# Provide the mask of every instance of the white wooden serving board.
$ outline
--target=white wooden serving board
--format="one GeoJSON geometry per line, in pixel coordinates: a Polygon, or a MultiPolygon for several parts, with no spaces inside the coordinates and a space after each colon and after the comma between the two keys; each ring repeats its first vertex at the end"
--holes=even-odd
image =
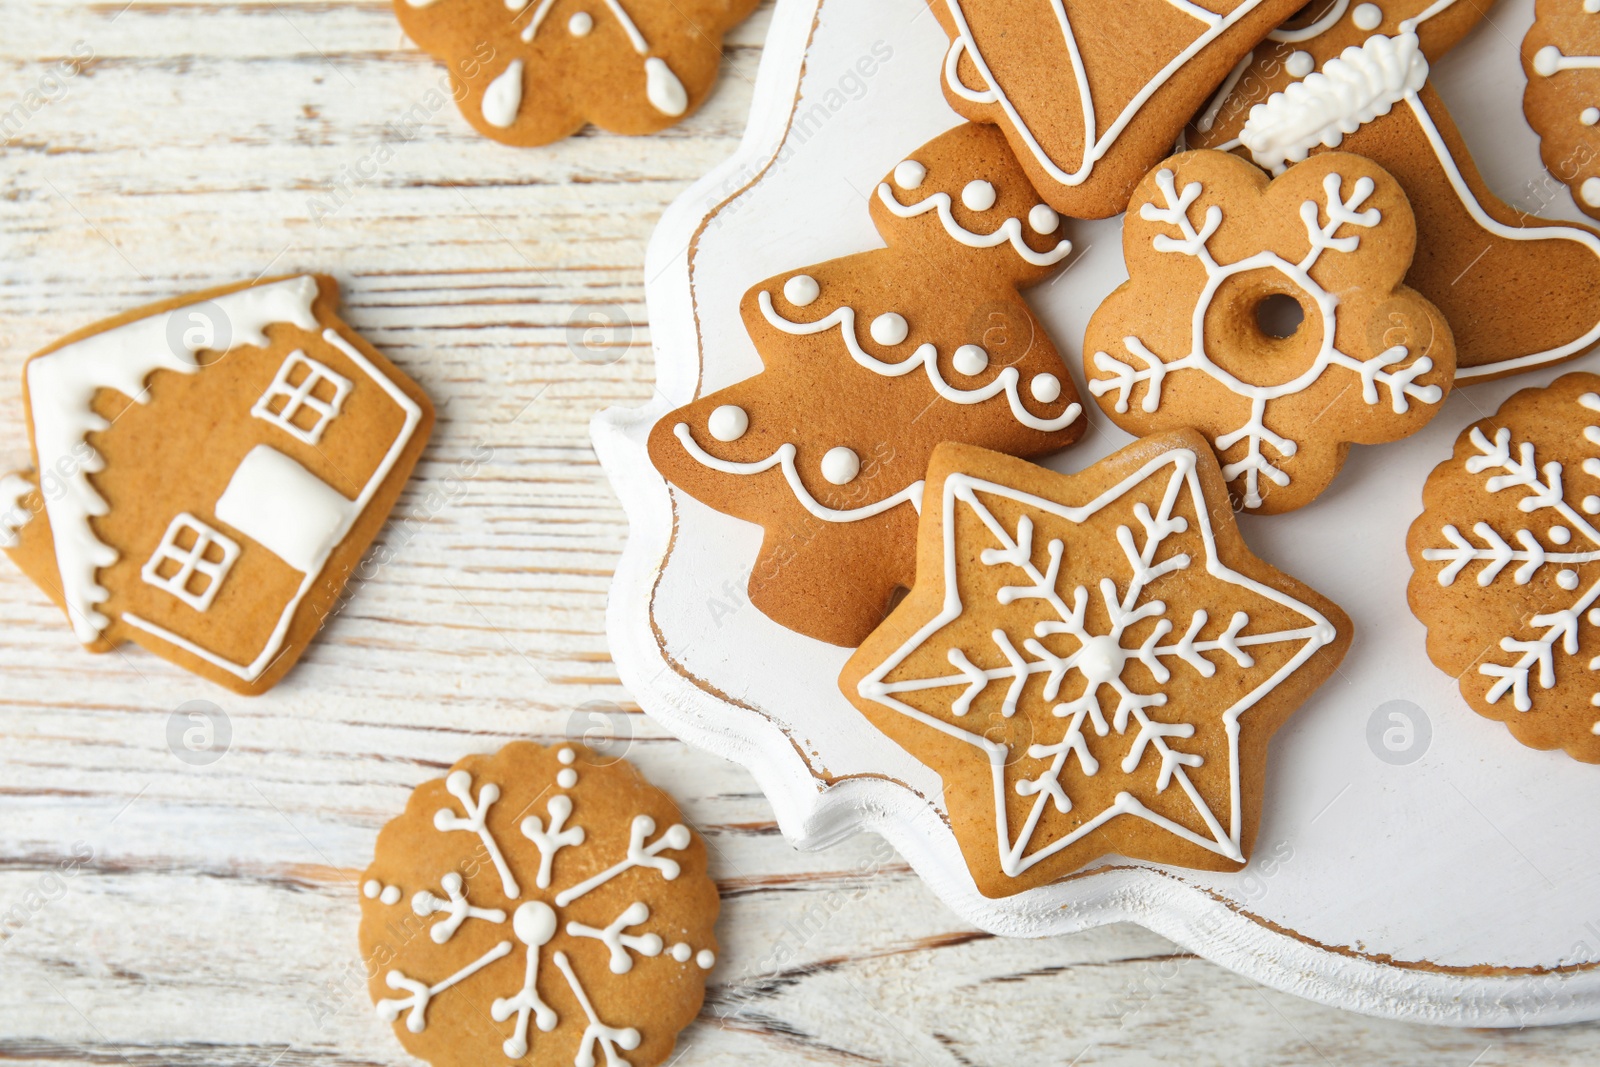
{"type": "MultiPolygon", "coordinates": [[[[629,514],[631,535],[611,593],[608,629],[621,676],[647,712],[685,740],[750,767],[773,804],[783,833],[800,848],[823,848],[864,829],[883,833],[952,909],[987,931],[1047,936],[1130,919],[1246,976],[1317,1001],[1378,1015],[1466,1026],[1519,1026],[1600,1018],[1600,769],[1518,745],[1500,725],[1474,715],[1424,653],[1424,632],[1405,606],[1405,531],[1420,509],[1420,486],[1464,425],[1494,410],[1508,394],[1575,368],[1600,368],[1600,357],[1456,392],[1427,430],[1397,445],[1355,449],[1334,487],[1314,505],[1287,516],[1243,519],[1245,536],[1257,553],[1337,600],[1356,622],[1357,638],[1339,673],[1276,736],[1255,861],[1241,874],[1211,874],[1134,863],[997,901],[979,896],[939,811],[937,776],[873,730],[838,692],[835,680],[849,652],[785,631],[740,599],[761,541],[759,528],[716,513],[662,482],[643,451],[648,428],[668,409],[756,373],[762,364],[736,313],[741,293],[770,274],[879,245],[864,198],[905,153],[961,120],[942,102],[938,74],[946,39],[920,0],[779,0],[742,148],[670,208],[649,246],[647,294],[657,359],[658,393],[644,409],[604,411],[592,424],[596,447],[629,514]],[[1384,728],[1398,709],[1412,722],[1411,749],[1397,757],[1368,735],[1377,709],[1384,728]],[[857,61],[877,47],[893,51],[858,91],[857,61]],[[813,768],[833,776],[865,775],[823,788],[813,768]]],[[[1531,18],[1532,0],[1507,0],[1434,74],[1492,188],[1542,214],[1581,219],[1564,195],[1553,195],[1520,110],[1519,42],[1531,18]]],[[[1087,316],[1123,278],[1119,219],[1066,225],[1079,251],[1059,276],[1027,294],[1076,374],[1087,316]]],[[[1062,471],[1082,468],[1130,439],[1091,408],[1091,433],[1050,463],[1062,471]]]]}

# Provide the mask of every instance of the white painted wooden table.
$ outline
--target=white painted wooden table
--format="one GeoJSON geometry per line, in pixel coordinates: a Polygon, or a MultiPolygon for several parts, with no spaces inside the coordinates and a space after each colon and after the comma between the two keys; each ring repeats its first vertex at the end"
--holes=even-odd
{"type": "Polygon", "coordinates": [[[100,315],[189,289],[304,268],[337,275],[350,322],[423,383],[439,405],[439,428],[399,511],[414,521],[380,539],[393,559],[354,596],[285,685],[258,701],[231,698],[138,651],[93,658],[78,649],[59,615],[9,566],[0,565],[0,1061],[96,1064],[398,1064],[410,1062],[369,1008],[356,949],[356,874],[368,861],[374,834],[415,785],[461,756],[520,737],[613,736],[706,834],[724,896],[723,949],[701,1021],[682,1036],[681,1064],[854,1063],[1593,1064],[1600,1026],[1509,1032],[1450,1031],[1368,1020],[1261,989],[1132,926],[1037,942],[1003,942],[966,928],[874,838],[802,855],[783,842],[748,774],[671,740],[628,708],[603,640],[605,590],[626,530],[588,444],[587,419],[601,405],[643,403],[654,376],[642,302],[643,247],[662,207],[736,145],[768,17],[765,9],[730,37],[723,83],[700,115],[654,139],[587,134],[546,150],[510,151],[474,136],[449,105],[428,108],[442,72],[402,38],[386,2],[88,3],[3,0],[0,24],[0,469],[26,463],[19,371],[27,353],[100,315]],[[194,699],[219,704],[232,734],[208,764],[168,740],[174,710],[194,699]],[[622,320],[585,338],[586,314],[622,320]]]}

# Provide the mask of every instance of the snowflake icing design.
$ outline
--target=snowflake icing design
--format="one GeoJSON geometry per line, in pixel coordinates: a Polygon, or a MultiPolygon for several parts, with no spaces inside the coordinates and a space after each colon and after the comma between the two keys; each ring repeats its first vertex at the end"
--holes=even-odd
{"type": "MultiPolygon", "coordinates": [[[[1205,190],[1201,181],[1189,181],[1179,188],[1174,170],[1165,166],[1154,175],[1161,205],[1149,200],[1139,206],[1139,219],[1169,227],[1177,233],[1154,233],[1152,243],[1155,252],[1192,258],[1204,267],[1206,281],[1194,304],[1189,333],[1189,351],[1174,359],[1155,353],[1134,333],[1120,339],[1129,356],[1120,359],[1103,350],[1093,353],[1094,370],[1110,377],[1090,378],[1087,385],[1097,398],[1112,394],[1115,413],[1127,413],[1136,386],[1146,386],[1140,407],[1146,414],[1158,411],[1168,376],[1191,370],[1207,376],[1250,403],[1248,417],[1231,430],[1212,436],[1219,455],[1244,442],[1248,450],[1242,458],[1222,464],[1224,477],[1230,484],[1242,479],[1244,507],[1254,509],[1263,506],[1263,479],[1281,488],[1290,485],[1290,474],[1279,465],[1299,452],[1301,443],[1267,427],[1269,408],[1308,389],[1332,369],[1353,372],[1362,402],[1370,408],[1386,403],[1394,415],[1406,415],[1413,401],[1437,406],[1445,395],[1441,386],[1416,381],[1434,369],[1436,361],[1426,354],[1415,357],[1406,344],[1392,344],[1370,358],[1360,359],[1335,346],[1341,293],[1330,292],[1311,275],[1326,253],[1354,254],[1363,239],[1358,231],[1338,235],[1341,227],[1370,232],[1384,221],[1377,207],[1364,207],[1377,187],[1366,174],[1356,178],[1346,198],[1341,175],[1329,172],[1322,179],[1323,205],[1306,198],[1298,208],[1310,248],[1297,262],[1266,248],[1231,263],[1220,263],[1209,246],[1225,216],[1219,204],[1209,203],[1198,228],[1188,214],[1205,190]],[[1263,270],[1275,273],[1310,302],[1320,323],[1320,339],[1307,366],[1294,378],[1280,383],[1252,383],[1219,364],[1208,349],[1206,318],[1221,285],[1237,275],[1263,270]]],[[[1300,420],[1279,419],[1284,426],[1300,420]]]]}
{"type": "Polygon", "coordinates": [[[1244,861],[1239,760],[1240,717],[1337,637],[1336,628],[1323,614],[1286,593],[1235,571],[1220,560],[1193,450],[1171,448],[1086,505],[1068,506],[964,473],[951,473],[942,485],[943,609],[858,683],[859,695],[976,748],[986,756],[991,770],[999,867],[1010,879],[1083,839],[1120,814],[1136,816],[1228,861],[1244,861]],[[960,590],[973,588],[963,529],[994,543],[976,554],[994,601],[972,606],[983,619],[988,647],[963,647],[950,627],[968,613],[960,590]],[[1122,558],[1115,579],[1090,562],[1076,575],[1068,556],[1110,533],[1122,558]],[[1227,765],[1229,808],[1215,812],[1193,779],[1197,770],[1218,757],[1227,765]],[[1110,779],[1111,803],[1045,830],[1051,811],[1063,817],[1078,810],[1080,788],[1110,779]],[[1178,704],[1168,703],[1178,676],[1214,687],[1178,704]],[[1252,615],[1282,615],[1285,608],[1297,624],[1284,628],[1253,628],[1252,615]],[[1007,790],[1032,800],[1019,821],[1007,801],[1007,790]],[[1187,804],[1157,800],[1174,788],[1187,804]],[[1018,512],[1011,526],[998,515],[1009,506],[1018,512]],[[955,673],[937,673],[940,660],[955,668],[955,673]],[[979,527],[957,519],[964,509],[979,527]],[[945,699],[930,701],[923,695],[943,691],[945,699]]]}
{"type": "MultiPolygon", "coordinates": [[[[412,894],[410,908],[421,919],[430,921],[429,940],[446,945],[468,921],[510,926],[510,935],[458,970],[436,981],[421,980],[398,968],[387,971],[384,984],[404,995],[377,1000],[376,1011],[388,1023],[403,1019],[410,1033],[424,1033],[432,1000],[522,947],[526,959],[521,987],[490,1003],[488,1015],[497,1023],[513,1023],[501,1049],[513,1061],[528,1055],[531,1047],[530,1026],[548,1034],[562,1022],[559,1013],[541,998],[537,985],[545,951],[563,928],[569,938],[599,942],[606,952],[608,971],[619,976],[633,970],[635,957],[656,958],[667,952],[674,961],[707,970],[715,964],[715,952],[678,942],[669,946],[659,933],[640,931],[651,918],[651,909],[644,901],[633,900],[603,928],[563,919],[561,911],[630,869],[652,870],[669,883],[681,874],[680,862],[664,854],[689,847],[692,833],[679,822],[660,831],[650,815],[634,815],[624,856],[586,880],[552,891],[554,863],[562,849],[583,847],[587,831],[571,822],[573,802],[567,791],[578,783],[574,749],[565,746],[556,752],[563,769],[556,776],[557,791],[546,802],[544,816],[527,814],[517,828],[539,857],[533,887],[520,885],[500,844],[487,826],[488,813],[501,799],[500,787],[488,781],[474,789],[473,773],[458,768],[446,777],[446,789],[461,808],[441,807],[434,815],[433,826],[439,833],[466,832],[477,835],[507,898],[517,901],[514,911],[474,906],[463,875],[451,870],[439,879],[438,891],[426,887],[412,894]]],[[[568,952],[551,948],[548,960],[559,972],[583,1014],[584,1025],[573,1067],[595,1067],[597,1052],[607,1067],[626,1067],[622,1053],[638,1048],[642,1039],[639,1029],[603,1022],[568,952]]],[[[363,888],[366,896],[392,906],[402,900],[400,889],[371,879],[363,888]]]]}
{"type": "MultiPolygon", "coordinates": [[[[1552,523],[1540,536],[1524,526],[1507,535],[1482,520],[1474,524],[1469,535],[1450,522],[1438,529],[1446,544],[1422,549],[1423,560],[1444,565],[1437,574],[1438,585],[1450,588],[1470,566],[1477,563],[1476,585],[1488,588],[1500,581],[1527,587],[1545,568],[1555,568],[1555,586],[1572,597],[1566,605],[1533,613],[1526,624],[1537,633],[1533,637],[1503,636],[1497,645],[1511,660],[1480,662],[1476,673],[1491,680],[1482,698],[1493,705],[1508,697],[1518,713],[1534,710],[1534,684],[1545,691],[1557,687],[1557,649],[1568,659],[1579,656],[1580,622],[1586,617],[1591,625],[1600,625],[1600,611],[1592,610],[1600,594],[1600,574],[1585,586],[1579,568],[1600,560],[1600,534],[1591,517],[1600,513],[1600,496],[1570,492],[1561,462],[1539,463],[1534,442],[1515,440],[1511,429],[1501,426],[1490,437],[1480,425],[1471,427],[1468,438],[1475,451],[1464,463],[1466,473],[1483,477],[1482,487],[1490,494],[1518,492],[1517,510],[1524,515],[1547,515],[1552,523]],[[1574,532],[1582,539],[1583,547],[1573,546],[1574,532]],[[1569,496],[1579,497],[1576,507],[1569,496]]],[[[1586,391],[1576,401],[1586,411],[1600,413],[1600,395],[1586,391]]],[[[1581,464],[1583,475],[1600,480],[1600,457],[1589,456],[1581,464]]],[[[1600,426],[1588,425],[1582,431],[1583,441],[1600,448],[1600,426]]],[[[1589,671],[1600,670],[1600,655],[1584,662],[1589,671]]],[[[1582,685],[1594,686],[1593,680],[1582,674],[1582,685]]],[[[1600,691],[1589,702],[1600,705],[1600,691]]],[[[1600,735],[1600,721],[1592,729],[1600,735]]]]}

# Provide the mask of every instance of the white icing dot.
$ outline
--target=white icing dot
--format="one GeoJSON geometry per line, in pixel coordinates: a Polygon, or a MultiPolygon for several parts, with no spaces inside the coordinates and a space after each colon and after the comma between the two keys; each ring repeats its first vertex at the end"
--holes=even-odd
{"type": "Polygon", "coordinates": [[[1058,399],[1061,394],[1061,383],[1055,375],[1048,373],[1043,373],[1034,377],[1030,384],[1030,393],[1036,401],[1043,403],[1051,403],[1058,399]]]}
{"type": "Polygon", "coordinates": [[[1585,497],[1581,505],[1586,514],[1600,514],[1600,496],[1592,495],[1585,497]]]}
{"type": "Polygon", "coordinates": [[[1533,64],[1536,72],[1542,76],[1547,77],[1554,75],[1558,70],[1562,56],[1561,50],[1556,45],[1547,45],[1538,50],[1534,57],[1533,64]]]}
{"type": "Polygon", "coordinates": [[[783,292],[786,299],[791,303],[797,306],[807,306],[816,300],[820,293],[819,284],[811,276],[800,274],[792,277],[785,282],[783,292]]]}
{"type": "Polygon", "coordinates": [[[1580,194],[1586,205],[1593,207],[1600,207],[1600,178],[1590,177],[1583,182],[1580,188],[1580,194]]]}
{"type": "Polygon", "coordinates": [[[574,763],[576,758],[575,750],[568,748],[564,748],[558,751],[558,761],[564,765],[570,765],[574,763]]]}
{"type": "Polygon", "coordinates": [[[1376,29],[1381,23],[1383,18],[1383,12],[1377,5],[1370,3],[1362,3],[1357,6],[1353,13],[1352,20],[1356,27],[1362,30],[1369,31],[1376,29]]]}
{"type": "Polygon", "coordinates": [[[1569,569],[1564,569],[1557,574],[1557,584],[1563,589],[1569,591],[1576,589],[1579,583],[1579,577],[1576,571],[1569,569]]]}
{"type": "Polygon", "coordinates": [[[585,37],[593,30],[593,18],[588,12],[580,11],[573,14],[569,20],[568,25],[569,33],[575,37],[585,37]]]}
{"type": "Polygon", "coordinates": [[[522,101],[524,63],[519,58],[510,62],[502,73],[487,86],[481,100],[481,114],[486,122],[498,128],[508,128],[515,123],[522,101]]]}
{"type": "Polygon", "coordinates": [[[893,179],[899,187],[909,190],[919,188],[926,176],[926,168],[921,164],[913,160],[907,159],[898,164],[893,171],[893,179]]]}
{"type": "Polygon", "coordinates": [[[1592,624],[1590,625],[1600,626],[1600,608],[1592,609],[1591,610],[1588,615],[1588,621],[1592,624]]]}
{"type": "Polygon", "coordinates": [[[748,429],[748,416],[744,409],[736,405],[722,405],[713,410],[708,419],[708,430],[718,441],[731,442],[740,439],[748,429]]]}
{"type": "Polygon", "coordinates": [[[1310,54],[1302,50],[1292,53],[1285,62],[1285,69],[1292,77],[1303,78],[1310,74],[1315,68],[1315,61],[1310,54]]]}
{"type": "Polygon", "coordinates": [[[906,340],[909,332],[908,324],[904,317],[896,313],[890,312],[877,316],[871,324],[869,330],[871,338],[880,345],[891,346],[897,345],[906,340]]]}
{"type": "Polygon", "coordinates": [[[710,950],[702,950],[695,956],[697,965],[703,970],[709,970],[714,966],[716,958],[714,953],[710,950]]]}
{"type": "Polygon", "coordinates": [[[380,894],[382,890],[382,884],[376,880],[369,880],[364,885],[362,890],[365,897],[369,899],[376,899],[380,894]]]}
{"type": "Polygon", "coordinates": [[[1567,527],[1560,525],[1555,525],[1549,530],[1548,535],[1551,541],[1558,545],[1564,545],[1569,543],[1572,536],[1571,532],[1567,527]]]}
{"type": "Polygon", "coordinates": [[[1580,115],[1580,122],[1586,126],[1593,126],[1600,122],[1600,108],[1590,106],[1584,109],[1580,115]]]}
{"type": "Polygon", "coordinates": [[[980,346],[968,344],[958,347],[953,355],[953,364],[956,370],[963,375],[974,376],[980,374],[987,368],[989,361],[988,353],[980,346]]]}
{"type": "Polygon", "coordinates": [[[693,953],[691,947],[685,943],[680,942],[673,945],[670,950],[671,955],[676,961],[681,963],[686,962],[690,959],[693,953]]]}
{"type": "Polygon", "coordinates": [[[557,783],[560,787],[569,789],[576,785],[578,778],[576,771],[570,768],[564,768],[558,772],[556,779],[557,783]]]}
{"type": "Polygon", "coordinates": [[[854,480],[860,472],[860,463],[858,455],[846,446],[838,446],[829,450],[823,457],[821,463],[821,471],[825,479],[835,485],[844,485],[854,480]]]}
{"type": "Polygon", "coordinates": [[[1600,0],[1584,0],[1583,6],[1583,10],[1587,13],[1591,14],[1600,13],[1600,0]]]}
{"type": "Polygon", "coordinates": [[[979,179],[968,183],[963,189],[961,195],[962,202],[968,209],[976,211],[986,211],[993,207],[996,201],[996,192],[993,185],[988,181],[979,179]]]}
{"type": "Polygon", "coordinates": [[[1029,212],[1028,221],[1031,229],[1040,234],[1054,234],[1058,228],[1060,220],[1057,212],[1047,204],[1041,203],[1034,206],[1029,212]]]}
{"type": "Polygon", "coordinates": [[[393,906],[400,900],[402,894],[399,888],[394,886],[388,886],[383,889],[379,898],[382,904],[393,906]]]}

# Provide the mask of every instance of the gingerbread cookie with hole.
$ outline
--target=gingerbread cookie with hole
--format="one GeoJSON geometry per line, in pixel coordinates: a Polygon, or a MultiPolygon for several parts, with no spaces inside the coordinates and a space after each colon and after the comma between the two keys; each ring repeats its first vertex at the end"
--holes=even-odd
{"type": "Polygon", "coordinates": [[[1076,442],[1087,424],[1070,375],[1018,289],[1044,280],[1072,250],[1061,217],[1038,198],[998,129],[965,123],[909,153],[873,191],[869,211],[888,247],[787,271],[751,287],[740,304],[744,324],[765,361],[763,372],[670,412],[653,427],[648,445],[653,464],[673,485],[715,509],[764,526],[764,541],[749,582],[750,602],[783,626],[829,643],[854,647],[878,624],[912,577],[916,520],[928,455],[943,441],[968,442],[1019,455],[1038,455],[1076,442]]]}
{"type": "Polygon", "coordinates": [[[1435,415],[1452,384],[1456,360],[1449,326],[1431,303],[1401,283],[1413,256],[1415,233],[1410,206],[1398,183],[1369,159],[1332,152],[1291,168],[1275,179],[1228,152],[1198,151],[1175,155],[1155,169],[1137,189],[1122,234],[1129,277],[1091,316],[1084,347],[1087,387],[1113,422],[1137,436],[1186,426],[1200,430],[1216,449],[1235,501],[1248,512],[1281,513],[1307,504],[1333,482],[1351,443],[1378,444],[1413,434],[1435,415]],[[1287,305],[1288,319],[1272,320],[1276,305],[1287,305]]]}
{"type": "Polygon", "coordinates": [[[398,498],[432,431],[433,407],[416,383],[336,317],[338,289],[331,277],[303,275],[208,290],[121,314],[69,335],[30,358],[23,372],[35,471],[0,479],[0,547],[63,611],[80,642],[99,653],[130,641],[242,695],[265,693],[294,666],[331,611],[398,498]]]}
{"type": "Polygon", "coordinates": [[[1461,695],[1476,713],[1503,723],[1518,741],[1535,749],[1561,749],[1577,760],[1600,764],[1600,609],[1600,375],[1573,372],[1544,388],[1526,389],[1511,396],[1494,415],[1472,424],[1458,437],[1453,455],[1430,473],[1423,491],[1424,510],[1409,530],[1408,547],[1414,571],[1407,593],[1412,610],[1428,629],[1427,654],[1439,668],[1458,679],[1461,695]]]}
{"type": "Polygon", "coordinates": [[[385,825],[362,883],[360,946],[373,1002],[408,1052],[438,1067],[469,1067],[508,1060],[550,1067],[661,1064],[671,1055],[678,1034],[698,1014],[717,951],[714,928],[721,901],[707,870],[705,842],[684,824],[675,803],[628,764],[572,742],[546,747],[518,741],[492,755],[468,757],[412,794],[404,813],[385,825]]]}
{"type": "Polygon", "coordinates": [[[1543,219],[1505,203],[1487,186],[1448,110],[1429,80],[1430,67],[1483,18],[1488,5],[1461,0],[1315,0],[1237,68],[1187,131],[1188,147],[1237,151],[1275,174],[1310,155],[1337,149],[1368,157],[1388,171],[1408,194],[1416,222],[1417,250],[1405,282],[1434,304],[1449,321],[1457,348],[1457,375],[1460,382],[1483,381],[1576,357],[1600,341],[1600,234],[1587,227],[1543,219]]]}
{"type": "Polygon", "coordinates": [[[1074,218],[1105,218],[1123,211],[1133,189],[1151,166],[1170,153],[1183,126],[1252,47],[1299,8],[1304,0],[1224,0],[1205,6],[1181,0],[1135,7],[1105,2],[1062,4],[1057,0],[928,0],[950,40],[941,76],[946,99],[961,116],[1001,127],[1041,196],[1054,208],[1074,218]]]}
{"type": "Polygon", "coordinates": [[[463,116],[479,132],[502,143],[520,146],[542,145],[570,136],[589,122],[616,134],[648,134],[664,129],[695,111],[711,92],[722,59],[722,35],[749,15],[758,0],[459,0],[394,0],[394,9],[407,36],[446,65],[455,98],[463,116]]]}
{"type": "Polygon", "coordinates": [[[968,446],[944,445],[933,454],[919,533],[916,584],[907,598],[845,665],[840,689],[871,723],[942,777],[944,807],[977,887],[985,896],[1004,897],[1052,882],[1107,854],[1207,870],[1239,870],[1248,859],[1260,820],[1269,740],[1275,731],[1334,670],[1351,641],[1351,622],[1335,604],[1254,556],[1238,531],[1220,470],[1206,439],[1190,430],[1140,440],[1077,474],[1064,476],[1029,463],[968,446]]]}

